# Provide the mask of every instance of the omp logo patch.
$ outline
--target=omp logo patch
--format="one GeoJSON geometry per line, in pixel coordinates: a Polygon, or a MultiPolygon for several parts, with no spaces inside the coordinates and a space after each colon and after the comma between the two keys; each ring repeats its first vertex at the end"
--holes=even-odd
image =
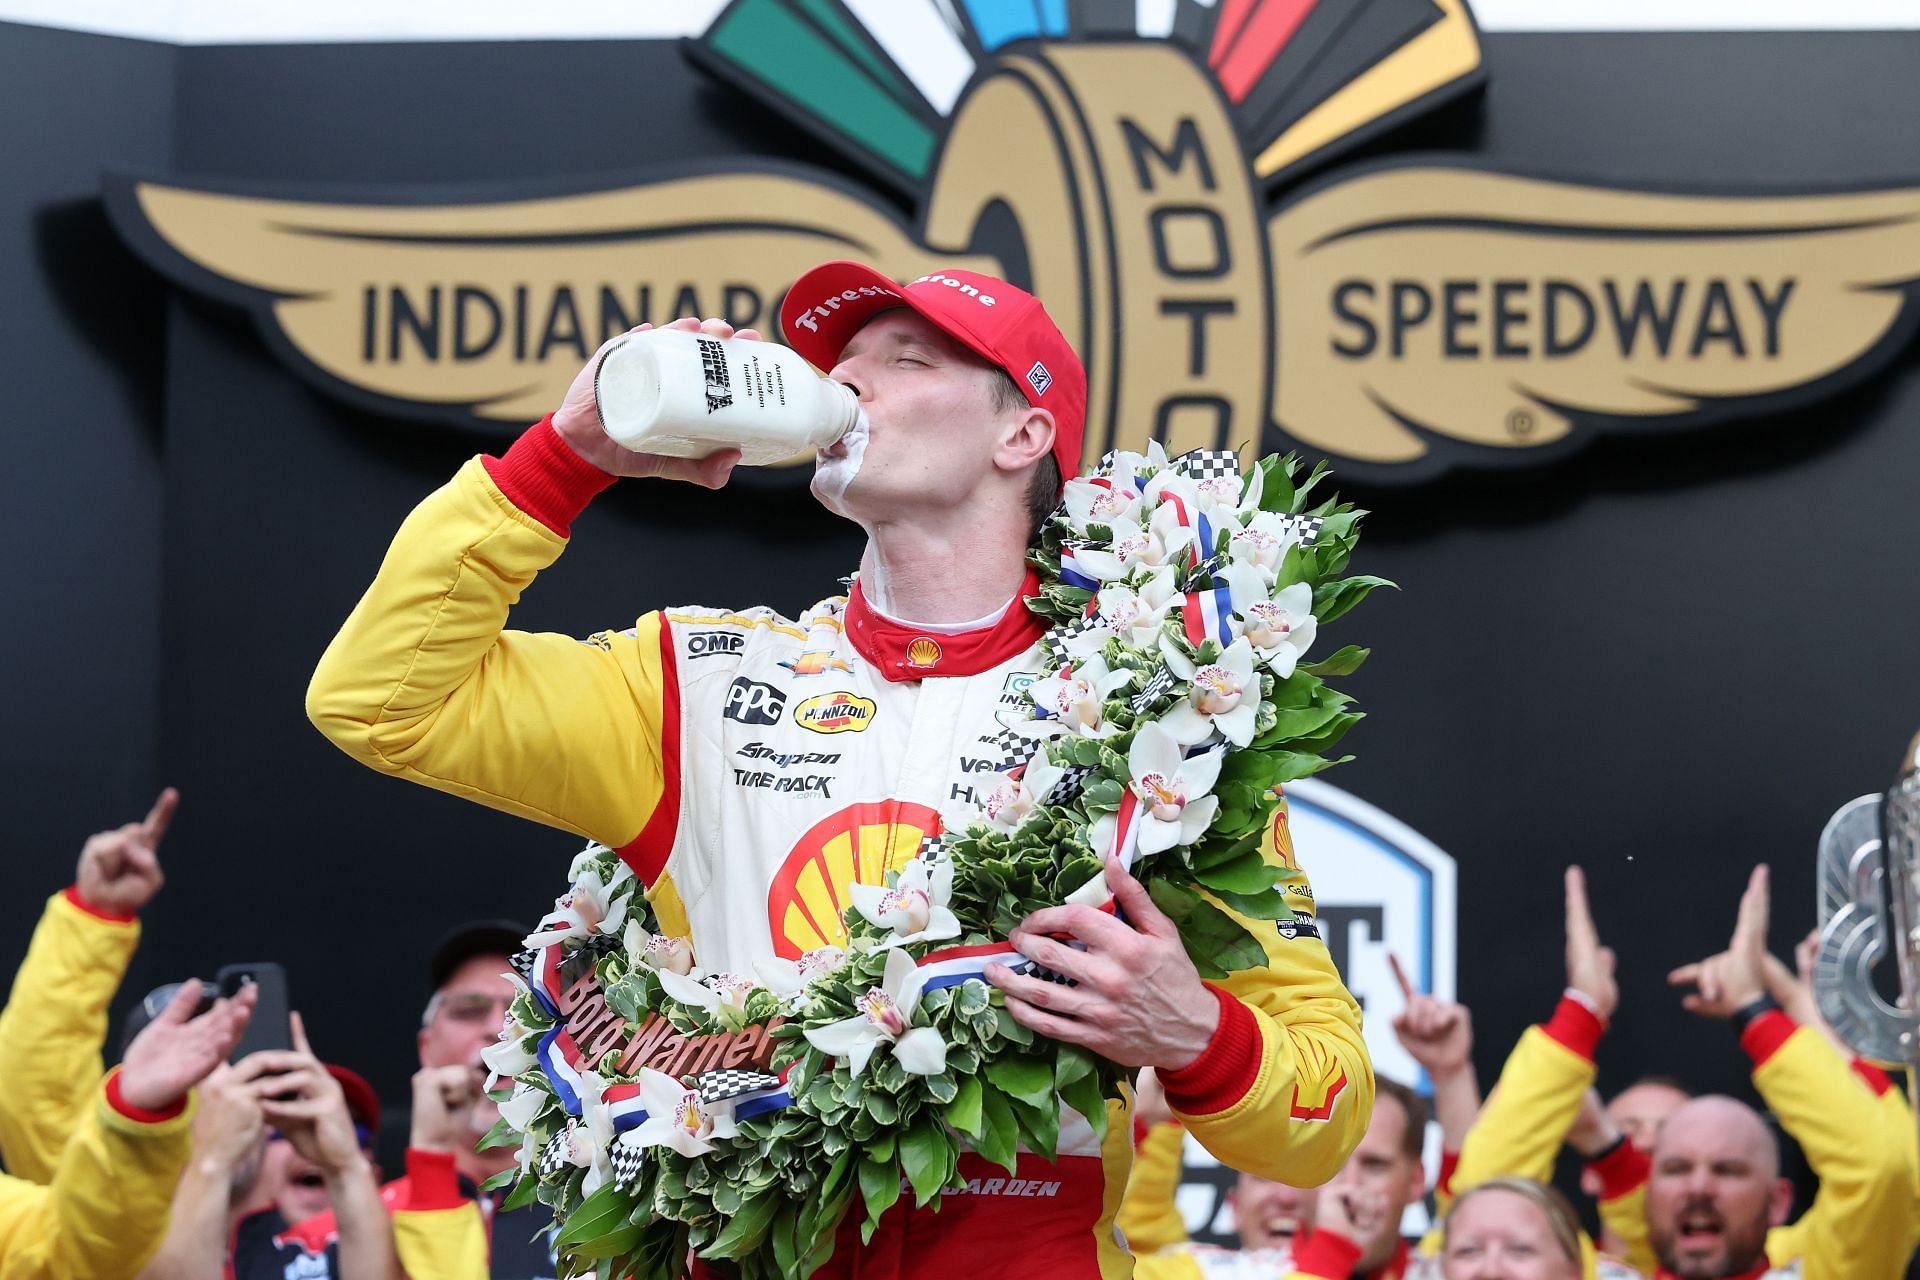
{"type": "Polygon", "coordinates": [[[795,706],[792,717],[794,723],[815,733],[828,734],[847,732],[864,732],[872,722],[877,709],[874,700],[841,691],[809,697],[795,706]]]}
{"type": "Polygon", "coordinates": [[[690,658],[700,658],[724,654],[736,654],[744,650],[746,638],[743,633],[731,631],[696,632],[687,640],[687,652],[690,658]]]}

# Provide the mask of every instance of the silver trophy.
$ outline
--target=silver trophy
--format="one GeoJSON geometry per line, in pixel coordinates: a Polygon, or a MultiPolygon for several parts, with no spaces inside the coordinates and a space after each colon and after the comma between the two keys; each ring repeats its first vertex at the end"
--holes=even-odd
{"type": "Polygon", "coordinates": [[[1815,998],[1821,1014],[1837,1034],[1862,1057],[1883,1064],[1905,1066],[1916,1113],[1920,1115],[1920,735],[1909,746],[1893,786],[1883,795],[1865,795],[1845,804],[1829,819],[1820,839],[1818,858],[1820,942],[1814,977],[1815,998]],[[1900,992],[1898,1004],[1889,1004],[1876,989],[1872,970],[1891,950],[1897,966],[1900,992]]]}

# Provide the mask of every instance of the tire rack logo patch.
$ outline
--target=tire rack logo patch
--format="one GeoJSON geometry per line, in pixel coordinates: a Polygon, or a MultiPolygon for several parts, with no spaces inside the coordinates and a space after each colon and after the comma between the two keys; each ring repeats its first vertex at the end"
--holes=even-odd
{"type": "Polygon", "coordinates": [[[508,435],[550,410],[600,340],[642,321],[705,313],[763,326],[795,277],[827,257],[859,257],[899,280],[924,273],[929,259],[996,274],[1017,263],[1091,370],[1085,460],[1160,438],[1170,453],[1250,442],[1258,453],[1304,444],[1361,480],[1413,481],[1459,466],[1518,465],[1564,452],[1595,432],[1735,419],[1841,390],[1889,362],[1920,321],[1920,189],[1733,197],[1646,192],[1537,178],[1463,158],[1391,159],[1329,170],[1327,162],[1483,82],[1480,43],[1465,0],[1366,8],[1276,0],[1171,7],[1030,5],[1023,0],[898,0],[869,26],[854,6],[732,0],[687,52],[698,65],[789,117],[919,208],[914,227],[825,172],[740,160],[732,172],[663,171],[623,189],[432,205],[374,189],[317,201],[126,177],[107,179],[108,210],[137,253],[182,284],[250,309],[276,352],[315,384],[380,413],[442,419],[508,435]]]}
{"type": "Polygon", "coordinates": [[[792,714],[793,722],[803,728],[820,734],[857,733],[863,732],[871,725],[877,706],[873,700],[842,691],[811,696],[796,705],[792,714]]]}

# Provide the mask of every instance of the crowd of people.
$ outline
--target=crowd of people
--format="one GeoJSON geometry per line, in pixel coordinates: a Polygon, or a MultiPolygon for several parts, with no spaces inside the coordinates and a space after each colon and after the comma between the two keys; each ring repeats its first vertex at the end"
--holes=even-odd
{"type": "MultiPolygon", "coordinates": [[[[1186,1136],[1149,1070],[1139,1079],[1134,1116],[1136,1159],[1119,1220],[1142,1280],[1401,1280],[1590,1280],[1803,1277],[1807,1280],[1899,1280],[1920,1246],[1920,1152],[1902,1090],[1879,1068],[1859,1060],[1823,1023],[1811,993],[1812,939],[1786,964],[1766,950],[1769,887],[1764,866],[1752,873],[1727,948],[1666,976],[1692,1012],[1729,1023],[1771,1117],[1727,1096],[1693,1096],[1677,1076],[1639,1080],[1604,1101],[1594,1090],[1597,1057],[1621,995],[1615,953],[1603,944],[1577,868],[1565,874],[1565,988],[1547,1019],[1523,1033],[1484,1100],[1474,1071],[1468,1006],[1416,991],[1394,963],[1404,999],[1392,1032],[1425,1075],[1426,1094],[1382,1076],[1366,1134],[1338,1174],[1320,1188],[1294,1187],[1242,1173],[1229,1195],[1241,1248],[1192,1242],[1176,1201],[1186,1136]],[[1796,1218],[1775,1123],[1799,1145],[1819,1186],[1796,1218]],[[1562,1147],[1578,1155],[1594,1233],[1552,1179],[1562,1147]],[[1432,1204],[1436,1224],[1419,1240],[1400,1234],[1409,1205],[1432,1204]],[[1438,1168],[1422,1163],[1429,1121],[1440,1131],[1438,1168]]],[[[139,937],[139,914],[164,882],[157,851],[179,797],[169,789],[146,818],[87,840],[71,887],[49,899],[0,1021],[0,1277],[303,1278],[537,1279],[557,1275],[551,1218],[539,1204],[499,1213],[487,1180],[511,1165],[513,1147],[478,1148],[497,1117],[480,1054],[498,1035],[513,994],[508,961],[527,930],[507,920],[458,926],[430,958],[403,1176],[382,1183],[373,1150],[381,1102],[360,1074],[316,1057],[296,1012],[289,1016],[288,1046],[229,1059],[255,1010],[253,988],[213,998],[192,979],[151,992],[129,1016],[118,1067],[102,1071],[108,1012],[139,937]]]]}

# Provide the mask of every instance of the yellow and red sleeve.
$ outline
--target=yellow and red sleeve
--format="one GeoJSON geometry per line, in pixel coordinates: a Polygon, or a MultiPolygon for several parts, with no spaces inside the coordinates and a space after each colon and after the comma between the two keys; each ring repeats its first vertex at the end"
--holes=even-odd
{"type": "Polygon", "coordinates": [[[490,1249],[486,1226],[477,1203],[462,1193],[452,1154],[409,1149],[406,1154],[405,1195],[388,1199],[398,1257],[409,1280],[485,1280],[489,1273],[490,1249]]]}
{"type": "Polygon", "coordinates": [[[1169,1105],[1182,1124],[1221,1162],[1259,1177],[1310,1187],[1332,1178],[1366,1130],[1373,1101],[1373,1075],[1361,1032],[1359,1007],[1337,974],[1325,945],[1311,929],[1312,894],[1292,854],[1283,799],[1277,805],[1263,840],[1263,854],[1282,873],[1281,888],[1309,931],[1286,937],[1274,923],[1234,916],[1264,944],[1266,965],[1237,972],[1211,988],[1221,1011],[1214,1037],[1197,1060],[1183,1069],[1159,1073],[1169,1105]]]}
{"type": "Polygon", "coordinates": [[[535,578],[563,552],[572,521],[611,478],[581,459],[554,432],[550,419],[535,425],[501,459],[475,459],[413,511],[397,533],[371,586],[327,649],[307,690],[307,715],[330,740],[369,767],[608,844],[649,879],[658,872],[672,843],[679,795],[678,696],[669,628],[659,614],[647,615],[628,631],[604,633],[585,643],[563,635],[507,630],[508,612],[535,578]]]}
{"type": "Polygon", "coordinates": [[[1134,1254],[1146,1256],[1189,1240],[1184,1220],[1177,1206],[1176,1195],[1181,1178],[1185,1130],[1176,1122],[1166,1122],[1148,1127],[1136,1143],[1133,1163],[1116,1223],[1134,1254]]]}
{"type": "Polygon", "coordinates": [[[1800,1026],[1781,1010],[1771,1010],[1753,1019],[1741,1035],[1741,1046],[1753,1061],[1753,1084],[1785,1130],[1799,1143],[1820,1183],[1813,1204],[1787,1234],[1769,1233],[1769,1258],[1777,1267],[1794,1259],[1774,1256],[1774,1247],[1795,1251],[1806,1279],[1895,1280],[1903,1275],[1911,1248],[1913,1197],[1910,1158],[1911,1132],[1890,1132],[1881,1100],[1855,1075],[1848,1061],[1814,1029],[1800,1026]]]}
{"type": "Polygon", "coordinates": [[[1580,1109],[1583,1096],[1595,1078],[1594,1054],[1605,1027],[1593,1013],[1571,998],[1563,997],[1549,1021],[1523,1032],[1464,1142],[1451,1178],[1451,1193],[1455,1197],[1479,1183],[1501,1176],[1519,1176],[1550,1183],[1559,1151],[1580,1109]]]}
{"type": "Polygon", "coordinates": [[[95,1088],[62,1152],[51,1182],[45,1186],[0,1174],[0,1280],[93,1280],[97,1277],[134,1275],[158,1249],[166,1232],[174,1188],[190,1151],[191,1098],[161,1112],[131,1106],[121,1094],[117,1072],[95,1088]]]}
{"type": "Polygon", "coordinates": [[[107,1036],[108,1010],[139,940],[140,926],[134,918],[99,910],[72,888],[49,899],[0,1017],[0,1079],[7,1083],[0,1095],[0,1159],[11,1174],[39,1184],[50,1181],[59,1167],[65,1144],[92,1103],[103,1071],[101,1048],[107,1036]]]}

